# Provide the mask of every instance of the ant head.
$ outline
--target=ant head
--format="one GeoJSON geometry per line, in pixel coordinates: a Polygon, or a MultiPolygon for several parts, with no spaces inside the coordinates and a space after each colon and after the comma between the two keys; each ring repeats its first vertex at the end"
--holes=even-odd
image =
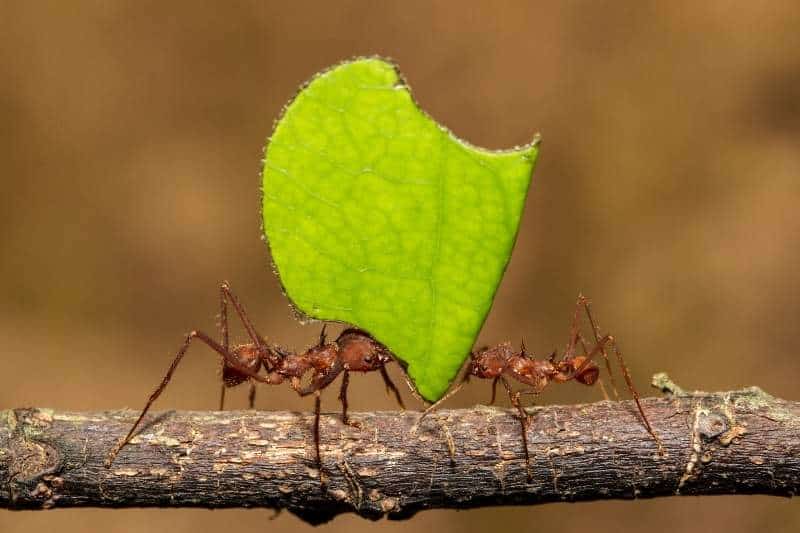
{"type": "Polygon", "coordinates": [[[389,354],[381,345],[375,349],[366,353],[364,353],[362,359],[364,367],[368,370],[377,370],[384,366],[388,363],[392,361],[392,357],[389,354]]]}
{"type": "Polygon", "coordinates": [[[574,379],[579,382],[586,385],[592,385],[598,380],[600,369],[594,362],[587,362],[586,356],[574,356],[574,357],[558,362],[557,372],[567,379],[574,379]]]}
{"type": "Polygon", "coordinates": [[[472,352],[469,374],[476,377],[485,379],[497,377],[501,375],[507,363],[513,354],[510,342],[505,342],[496,346],[488,348],[483,348],[477,352],[472,352]]]}
{"type": "Polygon", "coordinates": [[[354,371],[361,371],[366,372],[380,369],[393,360],[389,350],[364,331],[353,328],[343,331],[336,342],[339,352],[339,356],[347,369],[354,371]]]}

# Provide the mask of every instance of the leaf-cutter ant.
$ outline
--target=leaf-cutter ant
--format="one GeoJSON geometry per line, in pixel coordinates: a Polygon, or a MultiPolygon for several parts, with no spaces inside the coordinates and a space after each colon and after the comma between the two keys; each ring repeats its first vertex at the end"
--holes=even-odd
{"type": "Polygon", "coordinates": [[[405,408],[399,392],[386,371],[385,365],[393,360],[390,351],[364,331],[353,328],[345,329],[334,342],[327,342],[324,326],[316,345],[299,354],[269,343],[257,332],[242,306],[226,281],[220,285],[220,342],[215,341],[208,335],[200,331],[192,331],[187,337],[160,383],[153,392],[129,432],[109,453],[106,460],[106,466],[110,466],[123,447],[129,442],[152,405],[167,386],[174,372],[194,339],[202,341],[222,357],[222,390],[220,398],[220,410],[223,406],[225,389],[246,382],[250,382],[249,404],[253,408],[256,382],[277,386],[287,380],[293,389],[301,396],[315,395],[315,416],[313,429],[315,448],[315,460],[322,480],[319,427],[321,403],[320,392],[334,381],[339,375],[343,374],[339,397],[342,404],[342,420],[346,425],[359,426],[347,417],[347,392],[350,372],[380,372],[388,391],[392,392],[401,408],[405,408]],[[229,341],[227,308],[230,302],[239,317],[251,342],[231,347],[229,341]],[[307,385],[302,384],[303,378],[307,375],[311,376],[307,385]]]}
{"type": "Polygon", "coordinates": [[[527,432],[532,418],[526,411],[520,399],[521,395],[539,395],[549,383],[562,383],[574,381],[590,386],[598,382],[600,369],[592,360],[602,354],[616,398],[617,394],[607,350],[613,349],[628,388],[636,404],[645,428],[658,446],[659,453],[663,454],[663,444],[652,428],[641,404],[639,396],[614,337],[610,335],[600,336],[599,329],[592,315],[590,301],[582,295],[578,296],[569,341],[562,357],[558,359],[555,351],[546,359],[536,359],[526,351],[523,340],[520,352],[514,352],[509,341],[493,347],[487,347],[473,353],[462,380],[444,396],[425,410],[418,421],[417,426],[429,413],[455,394],[473,377],[481,379],[492,379],[492,393],[490,405],[495,403],[497,382],[502,383],[512,405],[518,412],[521,429],[528,481],[532,480],[527,432]],[[585,312],[595,337],[595,346],[589,351],[585,340],[580,332],[579,317],[582,308],[585,312]],[[522,390],[514,391],[509,380],[515,380],[526,386],[522,390]],[[576,355],[575,351],[579,342],[582,348],[583,355],[576,355]]]}

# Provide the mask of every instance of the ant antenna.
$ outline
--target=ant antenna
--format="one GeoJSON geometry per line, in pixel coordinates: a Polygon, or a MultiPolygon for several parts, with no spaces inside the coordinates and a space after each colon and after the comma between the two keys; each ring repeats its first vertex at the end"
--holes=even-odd
{"type": "Polygon", "coordinates": [[[327,323],[323,323],[323,325],[319,335],[319,339],[318,346],[322,347],[326,342],[327,337],[326,332],[327,323]]]}

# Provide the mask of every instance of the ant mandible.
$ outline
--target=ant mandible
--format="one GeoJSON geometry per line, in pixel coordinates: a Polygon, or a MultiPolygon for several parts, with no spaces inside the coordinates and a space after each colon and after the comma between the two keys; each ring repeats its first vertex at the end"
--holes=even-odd
{"type": "Polygon", "coordinates": [[[576,305],[568,344],[561,359],[557,360],[557,352],[553,352],[547,359],[536,359],[526,351],[523,340],[520,352],[514,352],[510,342],[505,342],[493,347],[487,347],[472,353],[467,369],[461,381],[442,398],[427,408],[422,414],[417,424],[434,409],[458,392],[472,377],[493,380],[490,405],[495,403],[497,382],[502,383],[511,404],[518,412],[521,429],[528,481],[532,480],[527,434],[532,418],[526,411],[520,400],[522,394],[539,395],[550,382],[559,383],[574,381],[590,386],[598,382],[600,369],[592,360],[599,355],[603,356],[616,398],[617,394],[607,348],[612,347],[629,390],[636,404],[645,428],[657,444],[659,452],[663,454],[663,444],[655,433],[642,407],[639,396],[614,337],[610,335],[601,336],[591,312],[590,302],[585,296],[579,295],[576,305]],[[586,343],[580,331],[579,316],[582,307],[593,330],[596,344],[589,352],[586,343]],[[527,387],[522,390],[514,392],[509,379],[516,380],[527,387]],[[582,347],[583,355],[574,354],[579,342],[582,347]]]}
{"type": "Polygon", "coordinates": [[[357,423],[348,418],[347,392],[350,372],[380,371],[388,392],[392,392],[401,408],[405,408],[399,392],[386,371],[385,365],[393,360],[390,351],[364,331],[354,328],[345,329],[334,342],[327,342],[324,325],[317,344],[304,352],[299,354],[268,343],[256,330],[241,304],[232,292],[228,283],[224,281],[220,287],[220,344],[201,331],[190,332],[159,385],[155,389],[128,433],[109,453],[105,463],[109,467],[123,447],[129,442],[150,408],[169,383],[175,370],[195,338],[202,341],[222,357],[222,386],[220,398],[220,410],[223,406],[226,388],[233,387],[246,382],[250,382],[249,403],[251,410],[255,402],[255,382],[277,385],[288,379],[291,386],[301,397],[315,394],[315,417],[313,426],[316,464],[322,480],[322,467],[319,428],[321,404],[320,392],[343,373],[339,397],[342,404],[342,421],[346,424],[358,427],[357,423]],[[252,342],[231,347],[229,343],[227,304],[232,304],[252,342]],[[303,387],[302,379],[310,373],[310,381],[303,387]],[[262,366],[267,375],[260,373],[262,366]]]}

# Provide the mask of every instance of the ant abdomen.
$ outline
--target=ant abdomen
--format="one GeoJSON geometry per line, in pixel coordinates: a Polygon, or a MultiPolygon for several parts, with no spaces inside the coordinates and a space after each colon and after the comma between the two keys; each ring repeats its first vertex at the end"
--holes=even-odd
{"type": "Polygon", "coordinates": [[[254,344],[246,344],[235,347],[231,350],[231,354],[236,361],[250,373],[244,373],[232,367],[223,361],[222,379],[226,387],[233,387],[249,380],[251,375],[259,372],[262,363],[258,349],[254,344]]]}
{"type": "Polygon", "coordinates": [[[576,356],[571,359],[562,363],[570,367],[568,373],[570,374],[575,373],[572,379],[588,386],[594,385],[598,380],[600,371],[599,367],[593,362],[587,362],[587,358],[583,356],[576,356]]]}

